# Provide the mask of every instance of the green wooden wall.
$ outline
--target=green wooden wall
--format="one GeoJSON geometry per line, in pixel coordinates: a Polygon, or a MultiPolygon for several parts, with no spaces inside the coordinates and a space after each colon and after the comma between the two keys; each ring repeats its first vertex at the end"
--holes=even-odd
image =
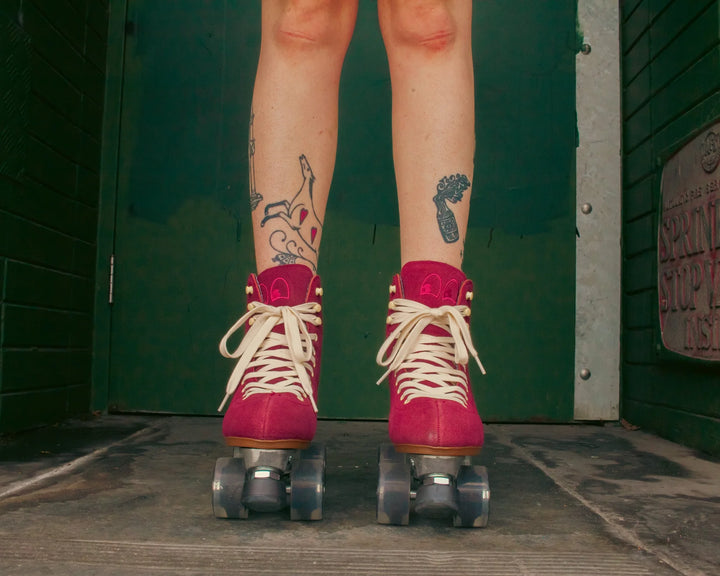
{"type": "MultiPolygon", "coordinates": [[[[116,156],[117,178],[103,171],[100,265],[104,267],[114,253],[114,304],[109,307],[105,291],[99,289],[96,313],[95,408],[121,412],[140,411],[214,415],[233,363],[219,356],[216,343],[245,309],[244,281],[254,266],[247,186],[247,122],[259,48],[260,1],[234,0],[180,1],[130,0],[113,4],[110,26],[107,114],[118,125],[112,136],[110,119],[106,125],[107,167],[116,156]]],[[[575,152],[577,129],[575,109],[576,0],[476,0],[473,17],[477,152],[464,271],[475,281],[473,340],[489,373],[485,377],[471,364],[473,386],[482,417],[494,421],[572,421],[575,323],[575,152]]],[[[328,418],[385,418],[388,408],[388,386],[374,386],[381,372],[374,359],[384,337],[388,282],[401,263],[390,128],[391,85],[374,1],[362,0],[341,80],[338,156],[328,207],[319,267],[324,283],[325,333],[319,415],[328,418]]],[[[98,286],[108,279],[107,270],[99,272],[98,286]]]]}
{"type": "Polygon", "coordinates": [[[715,0],[626,0],[622,2],[623,152],[623,415],[630,422],[670,438],[710,452],[720,453],[720,366],[680,359],[664,349],[659,333],[657,279],[657,227],[662,165],[668,157],[705,126],[720,119],[720,2],[715,0]]]}
{"type": "Polygon", "coordinates": [[[90,410],[94,281],[95,277],[101,143],[109,0],[0,0],[0,432],[31,427],[90,410]]]}

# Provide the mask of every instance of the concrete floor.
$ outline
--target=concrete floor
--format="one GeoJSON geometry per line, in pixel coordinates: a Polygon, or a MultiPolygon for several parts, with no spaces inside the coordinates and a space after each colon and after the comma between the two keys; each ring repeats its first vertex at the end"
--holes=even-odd
{"type": "Polygon", "coordinates": [[[720,575],[720,462],[646,433],[613,426],[488,425],[487,443],[479,462],[488,467],[492,492],[490,522],[485,530],[455,529],[446,523],[418,518],[408,527],[381,526],[375,523],[376,449],[386,436],[386,424],[374,422],[320,422],[317,439],[326,443],[328,452],[327,489],[324,521],[309,523],[290,522],[286,513],[254,515],[248,520],[217,520],[212,513],[210,487],[215,458],[230,455],[221,438],[219,418],[105,416],[92,421],[77,421],[0,440],[0,574],[29,576],[51,574],[364,574],[603,575],[720,575]]]}

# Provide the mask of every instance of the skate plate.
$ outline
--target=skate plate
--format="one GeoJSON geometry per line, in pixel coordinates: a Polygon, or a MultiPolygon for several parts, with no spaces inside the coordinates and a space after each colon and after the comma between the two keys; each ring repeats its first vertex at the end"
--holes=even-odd
{"type": "Polygon", "coordinates": [[[486,467],[474,465],[470,456],[442,456],[398,453],[392,444],[383,444],[379,450],[379,471],[377,495],[377,520],[379,524],[408,525],[412,513],[423,517],[452,519],[455,527],[485,527],[488,521],[490,493],[486,467]]]}
{"type": "Polygon", "coordinates": [[[235,448],[233,457],[219,458],[216,463],[212,487],[213,495],[213,510],[216,518],[247,519],[250,512],[276,512],[289,507],[292,520],[322,520],[325,485],[325,446],[315,443],[305,450],[282,449],[235,448]]]}

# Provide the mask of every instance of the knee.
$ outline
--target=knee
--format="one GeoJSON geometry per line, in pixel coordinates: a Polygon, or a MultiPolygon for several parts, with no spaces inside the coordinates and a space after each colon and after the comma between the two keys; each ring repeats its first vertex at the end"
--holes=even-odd
{"type": "Polygon", "coordinates": [[[298,50],[322,48],[335,48],[339,50],[345,49],[349,43],[354,24],[354,15],[347,10],[354,3],[338,2],[331,0],[289,0],[278,17],[273,28],[273,37],[276,44],[283,49],[298,50]]]}
{"type": "Polygon", "coordinates": [[[443,52],[452,47],[456,40],[458,28],[456,18],[447,1],[441,0],[388,0],[384,3],[381,15],[381,24],[385,41],[388,46],[401,46],[418,49],[430,52],[443,52]]]}

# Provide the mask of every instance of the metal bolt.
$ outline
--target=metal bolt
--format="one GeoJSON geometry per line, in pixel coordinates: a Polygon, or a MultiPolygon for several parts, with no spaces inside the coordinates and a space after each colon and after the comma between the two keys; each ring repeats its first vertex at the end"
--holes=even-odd
{"type": "Polygon", "coordinates": [[[582,213],[587,215],[591,213],[593,209],[592,205],[589,203],[584,203],[581,207],[581,209],[582,213]]]}
{"type": "Polygon", "coordinates": [[[591,53],[591,45],[587,43],[583,43],[581,47],[581,50],[582,54],[587,55],[591,53]]]}
{"type": "Polygon", "coordinates": [[[591,376],[591,373],[589,369],[585,368],[583,368],[580,372],[580,378],[584,380],[588,380],[591,376]]]}

